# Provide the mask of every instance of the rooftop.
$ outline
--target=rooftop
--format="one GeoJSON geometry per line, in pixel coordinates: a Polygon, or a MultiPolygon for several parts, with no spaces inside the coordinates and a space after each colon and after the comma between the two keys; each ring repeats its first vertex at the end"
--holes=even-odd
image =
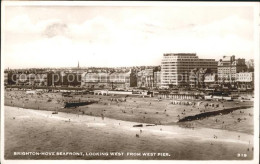
{"type": "Polygon", "coordinates": [[[165,56],[196,56],[196,53],[164,53],[166,54],[162,54],[165,56]]]}

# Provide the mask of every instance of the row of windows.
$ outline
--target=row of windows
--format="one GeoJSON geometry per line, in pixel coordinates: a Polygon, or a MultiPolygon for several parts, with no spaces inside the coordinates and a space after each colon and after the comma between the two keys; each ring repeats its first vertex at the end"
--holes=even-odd
{"type": "Polygon", "coordinates": [[[201,63],[199,62],[200,63],[196,62],[163,62],[160,64],[164,65],[168,64],[169,65],[212,65],[217,66],[217,64],[216,63],[206,62],[201,63]]]}
{"type": "Polygon", "coordinates": [[[252,76],[254,74],[250,73],[239,73],[236,75],[241,76],[252,76]]]}
{"type": "Polygon", "coordinates": [[[218,70],[219,73],[227,73],[231,72],[232,73],[236,73],[236,70],[221,70],[223,71],[218,70]]]}
{"type": "Polygon", "coordinates": [[[165,79],[161,82],[165,83],[168,82],[173,82],[178,80],[176,79],[172,80],[174,79],[170,80],[165,79]]]}
{"type": "Polygon", "coordinates": [[[170,72],[178,70],[175,68],[164,68],[163,67],[162,72],[166,72],[166,71],[170,72]]]}
{"type": "Polygon", "coordinates": [[[178,75],[176,74],[164,74],[160,77],[168,77],[166,76],[172,77],[176,77],[178,75]]]}
{"type": "Polygon", "coordinates": [[[236,70],[236,68],[218,68],[218,70],[221,70],[219,71],[224,70],[236,70]]]}
{"type": "Polygon", "coordinates": [[[203,68],[201,67],[206,68],[212,68],[216,69],[218,68],[213,65],[187,65],[183,64],[185,65],[162,65],[162,68],[172,67],[177,68],[185,67],[194,68],[203,68]]]}
{"type": "Polygon", "coordinates": [[[240,77],[236,79],[245,80],[252,80],[252,78],[251,77],[247,78],[249,77],[241,77],[243,78],[240,77]]]}
{"type": "Polygon", "coordinates": [[[172,74],[176,74],[178,72],[174,71],[165,71],[161,74],[170,74],[168,73],[172,74]]]}

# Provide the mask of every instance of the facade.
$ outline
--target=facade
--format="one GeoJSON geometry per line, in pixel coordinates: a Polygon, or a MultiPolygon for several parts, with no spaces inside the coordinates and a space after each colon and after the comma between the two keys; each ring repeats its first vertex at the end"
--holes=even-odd
{"type": "Polygon", "coordinates": [[[212,86],[213,85],[217,83],[217,73],[209,73],[211,74],[206,74],[204,78],[204,82],[206,87],[212,86]]]}
{"type": "Polygon", "coordinates": [[[97,88],[101,89],[105,88],[112,89],[122,89],[132,87],[136,87],[137,85],[137,80],[136,75],[134,71],[131,70],[127,72],[115,72],[111,73],[93,72],[86,72],[82,74],[81,86],[89,88],[97,88]]]}
{"type": "Polygon", "coordinates": [[[78,63],[77,67],[69,68],[71,69],[66,69],[58,70],[48,71],[47,76],[47,86],[81,86],[81,80],[82,82],[81,76],[82,78],[81,74],[83,73],[83,70],[80,69],[79,62],[78,63]]]}
{"type": "Polygon", "coordinates": [[[47,80],[47,73],[38,73],[34,74],[29,74],[28,77],[29,81],[29,85],[40,86],[47,86],[48,81],[47,80]]]}
{"type": "Polygon", "coordinates": [[[81,84],[81,74],[79,74],[76,72],[68,72],[70,73],[66,73],[64,79],[65,77],[64,83],[65,85],[70,86],[80,86],[81,84]]]}
{"type": "Polygon", "coordinates": [[[161,85],[161,71],[158,71],[154,72],[154,87],[159,88],[161,85]]]}
{"type": "Polygon", "coordinates": [[[161,64],[161,86],[167,88],[171,85],[176,86],[185,86],[189,85],[189,75],[190,71],[197,68],[210,69],[212,70],[210,71],[216,72],[217,70],[217,62],[213,59],[199,59],[197,55],[194,53],[178,53],[176,54],[172,53],[168,53],[163,55],[163,58],[161,64]]]}
{"type": "Polygon", "coordinates": [[[199,69],[195,69],[191,71],[189,78],[189,83],[191,88],[202,88],[212,86],[217,84],[217,73],[210,71],[212,70],[206,69],[202,69],[203,68],[199,69]]]}
{"type": "Polygon", "coordinates": [[[97,72],[96,73],[92,72],[86,72],[82,74],[81,79],[82,77],[81,86],[83,86],[89,88],[109,88],[110,86],[109,77],[109,73],[105,73],[97,72]]]}
{"type": "MultiPolygon", "coordinates": [[[[48,84],[47,73],[20,73],[15,75],[16,79],[15,81],[16,85],[23,85],[40,86],[47,86],[48,84]]],[[[14,75],[13,78],[14,80],[14,75]]]]}
{"type": "Polygon", "coordinates": [[[58,71],[56,72],[50,72],[46,74],[47,78],[46,82],[47,86],[80,86],[81,84],[81,74],[80,74],[76,72],[68,72],[62,71],[58,71]]]}
{"type": "Polygon", "coordinates": [[[16,74],[16,85],[29,85],[29,78],[28,74],[22,73],[20,74],[16,74]]]}
{"type": "Polygon", "coordinates": [[[8,72],[4,72],[4,85],[7,85],[8,83],[8,72]]]}
{"type": "Polygon", "coordinates": [[[137,87],[140,87],[138,88],[143,87],[150,88],[154,87],[154,73],[153,71],[155,70],[151,69],[146,69],[144,70],[143,70],[137,73],[137,87]]]}
{"type": "Polygon", "coordinates": [[[240,72],[246,71],[247,69],[247,67],[245,63],[245,59],[235,59],[235,58],[234,54],[233,56],[223,56],[223,60],[222,58],[218,63],[218,82],[222,84],[225,83],[234,83],[236,79],[236,74],[240,72]]]}
{"type": "Polygon", "coordinates": [[[4,85],[11,85],[16,84],[16,74],[14,72],[10,71],[4,71],[4,85]]]}
{"type": "Polygon", "coordinates": [[[22,85],[39,86],[46,86],[65,85],[80,85],[81,81],[80,83],[81,80],[77,83],[74,81],[70,79],[74,79],[70,77],[72,76],[66,77],[64,77],[69,75],[64,74],[64,75],[59,72],[53,73],[55,72],[40,72],[36,73],[30,72],[19,72],[15,73],[9,72],[7,78],[8,78],[7,83],[7,84],[11,85],[16,84],[14,85],[19,85],[24,86],[22,85]],[[69,79],[70,81],[66,80],[69,79]]]}
{"type": "Polygon", "coordinates": [[[204,83],[205,79],[205,74],[206,76],[207,69],[199,68],[201,69],[196,68],[192,70],[191,71],[189,75],[189,85],[191,88],[204,87],[205,87],[204,83]]]}
{"type": "Polygon", "coordinates": [[[236,78],[237,88],[242,89],[253,89],[254,87],[254,73],[252,72],[239,72],[241,73],[236,73],[236,78]]]}

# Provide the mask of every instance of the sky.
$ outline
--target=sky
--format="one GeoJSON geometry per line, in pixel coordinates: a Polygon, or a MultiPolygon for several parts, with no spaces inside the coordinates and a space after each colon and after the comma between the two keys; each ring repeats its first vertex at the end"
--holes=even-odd
{"type": "Polygon", "coordinates": [[[160,65],[162,57],[164,53],[195,53],[201,58],[212,58],[218,60],[225,55],[234,55],[238,58],[254,59],[254,15],[252,6],[226,6],[224,2],[222,6],[133,6],[21,6],[6,6],[4,16],[3,37],[4,45],[2,50],[4,57],[4,68],[31,68],[54,67],[76,67],[79,61],[81,67],[88,67],[92,66],[101,67],[135,66],[148,65],[160,65]]]}

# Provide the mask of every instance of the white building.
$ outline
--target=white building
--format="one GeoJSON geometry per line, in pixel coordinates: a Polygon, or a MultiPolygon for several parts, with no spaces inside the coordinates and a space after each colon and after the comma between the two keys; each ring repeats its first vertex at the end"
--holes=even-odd
{"type": "Polygon", "coordinates": [[[194,53],[178,53],[176,54],[172,53],[168,53],[163,55],[163,58],[161,64],[161,86],[166,88],[170,85],[179,86],[184,86],[188,84],[189,82],[189,72],[194,69],[197,68],[203,68],[203,69],[207,68],[211,69],[212,73],[217,71],[217,63],[218,62],[213,59],[199,59],[197,55],[194,53]]]}
{"type": "Polygon", "coordinates": [[[238,73],[246,70],[245,59],[236,59],[234,55],[230,56],[223,56],[223,57],[218,63],[218,82],[221,83],[225,83],[230,82],[228,83],[235,82],[236,78],[236,74],[238,73]]]}
{"type": "Polygon", "coordinates": [[[243,90],[249,90],[254,89],[254,73],[252,72],[239,72],[241,73],[236,73],[236,80],[237,88],[243,90]]]}
{"type": "Polygon", "coordinates": [[[204,78],[205,78],[204,81],[206,83],[216,83],[217,81],[217,74],[213,73],[211,74],[206,74],[204,78]]]}
{"type": "Polygon", "coordinates": [[[253,72],[239,72],[241,73],[236,73],[236,82],[248,82],[249,83],[254,81],[254,77],[253,72]]]}

